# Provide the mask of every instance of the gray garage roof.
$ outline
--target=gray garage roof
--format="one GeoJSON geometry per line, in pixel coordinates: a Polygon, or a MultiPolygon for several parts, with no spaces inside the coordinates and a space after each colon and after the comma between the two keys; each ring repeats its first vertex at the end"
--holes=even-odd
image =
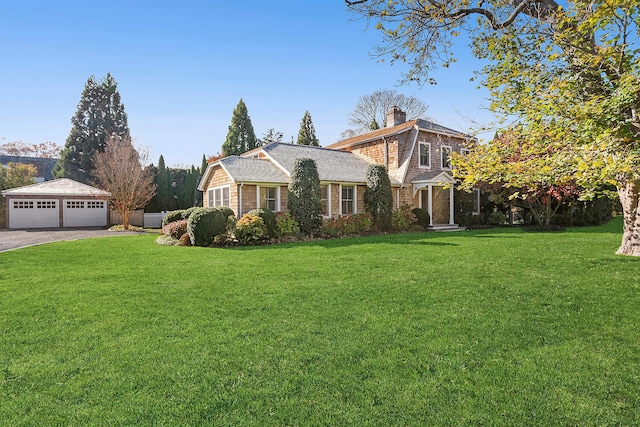
{"type": "Polygon", "coordinates": [[[35,197],[50,196],[79,196],[108,197],[112,194],[108,192],[79,182],[66,178],[63,178],[54,180],[6,190],[1,192],[5,197],[10,196],[31,196],[35,197]]]}

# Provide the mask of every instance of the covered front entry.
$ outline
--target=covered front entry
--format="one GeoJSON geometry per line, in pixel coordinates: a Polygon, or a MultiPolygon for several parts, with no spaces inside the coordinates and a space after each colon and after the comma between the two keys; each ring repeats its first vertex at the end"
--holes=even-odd
{"type": "Polygon", "coordinates": [[[455,181],[447,172],[442,172],[432,178],[413,182],[414,196],[418,195],[418,208],[426,209],[430,216],[430,225],[454,225],[454,189],[455,181]]]}

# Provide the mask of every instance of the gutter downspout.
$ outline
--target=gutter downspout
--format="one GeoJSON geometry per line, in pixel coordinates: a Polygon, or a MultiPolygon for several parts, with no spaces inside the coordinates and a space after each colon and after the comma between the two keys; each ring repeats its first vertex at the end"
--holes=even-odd
{"type": "Polygon", "coordinates": [[[384,148],[384,165],[387,171],[389,170],[389,144],[386,138],[384,137],[383,136],[384,148]]]}

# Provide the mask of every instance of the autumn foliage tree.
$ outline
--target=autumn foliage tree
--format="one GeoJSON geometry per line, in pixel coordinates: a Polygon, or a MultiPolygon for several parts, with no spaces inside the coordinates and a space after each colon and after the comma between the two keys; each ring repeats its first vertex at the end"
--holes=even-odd
{"type": "Polygon", "coordinates": [[[96,185],[111,193],[110,204],[121,215],[124,229],[128,229],[130,213],[134,210],[142,208],[151,200],[155,193],[156,187],[151,169],[144,166],[148,161],[148,153],[136,150],[128,136],[123,138],[114,134],[107,141],[103,151],[95,154],[93,160],[93,175],[96,185]]]}
{"type": "Polygon", "coordinates": [[[453,175],[461,181],[461,188],[469,191],[476,188],[493,193],[493,201],[498,202],[507,202],[512,205],[526,208],[531,212],[534,220],[540,226],[549,227],[556,212],[565,201],[577,197],[580,192],[574,177],[577,166],[572,150],[560,141],[553,143],[548,140],[528,140],[515,131],[505,131],[486,144],[478,145],[465,156],[453,153],[453,175]]]}
{"type": "MultiPolygon", "coordinates": [[[[35,182],[34,178],[37,174],[37,170],[33,165],[27,164],[9,162],[8,164],[4,166],[0,165],[0,191],[36,183],[35,182]]],[[[0,228],[3,227],[6,221],[5,214],[6,216],[5,198],[0,195],[0,228]]]]}
{"type": "Polygon", "coordinates": [[[345,1],[352,11],[374,22],[383,35],[383,42],[376,53],[410,65],[404,81],[433,82],[430,71],[437,67],[451,65],[455,60],[453,49],[457,36],[463,33],[470,38],[474,54],[486,64],[479,74],[483,84],[491,93],[491,110],[504,118],[515,119],[520,125],[520,136],[530,141],[542,141],[548,135],[553,143],[563,141],[577,162],[573,177],[587,197],[605,184],[615,185],[623,208],[624,222],[622,242],[618,253],[640,257],[640,3],[636,0],[522,0],[518,1],[488,0],[473,2],[466,0],[394,1],[378,0],[345,1]]]}

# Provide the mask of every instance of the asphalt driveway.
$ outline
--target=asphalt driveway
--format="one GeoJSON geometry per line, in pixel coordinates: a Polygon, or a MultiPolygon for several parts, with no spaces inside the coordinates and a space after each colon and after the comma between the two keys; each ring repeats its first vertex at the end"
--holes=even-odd
{"type": "Polygon", "coordinates": [[[138,234],[134,231],[111,231],[100,228],[60,228],[56,229],[41,229],[19,230],[0,229],[0,252],[31,246],[59,241],[66,241],[100,237],[106,237],[121,236],[127,234],[138,234]]]}

